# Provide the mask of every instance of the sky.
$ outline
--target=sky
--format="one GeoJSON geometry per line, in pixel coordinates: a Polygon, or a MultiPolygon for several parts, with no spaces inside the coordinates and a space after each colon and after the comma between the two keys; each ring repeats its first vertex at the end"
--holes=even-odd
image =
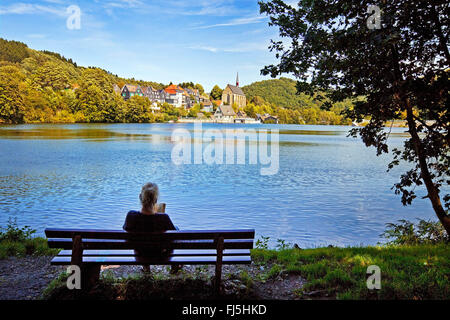
{"type": "Polygon", "coordinates": [[[260,70],[266,65],[276,63],[274,55],[267,49],[271,39],[278,39],[278,30],[274,27],[268,27],[268,17],[259,14],[258,0],[133,0],[58,0],[18,1],[0,0],[0,37],[23,42],[33,49],[54,51],[74,60],[79,65],[100,67],[122,77],[165,83],[178,83],[188,81],[202,84],[208,92],[216,84],[223,88],[229,83],[234,84],[238,71],[241,87],[270,77],[260,75],[260,70]],[[79,29],[77,26],[76,11],[67,11],[70,6],[77,6],[80,10],[79,29]]]}

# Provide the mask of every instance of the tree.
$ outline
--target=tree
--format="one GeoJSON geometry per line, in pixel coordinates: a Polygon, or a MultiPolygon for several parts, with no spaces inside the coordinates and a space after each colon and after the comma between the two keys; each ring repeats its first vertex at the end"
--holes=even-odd
{"type": "Polygon", "coordinates": [[[20,69],[15,66],[4,66],[0,68],[0,122],[13,123],[22,123],[24,118],[25,108],[23,96],[24,83],[23,82],[25,78],[20,69]]]}
{"type": "MultiPolygon", "coordinates": [[[[371,1],[322,0],[318,1],[303,0],[298,2],[298,7],[294,8],[280,0],[266,2],[259,2],[261,12],[270,16],[270,25],[279,26],[279,35],[291,41],[272,41],[270,50],[275,52],[280,64],[265,66],[261,73],[274,77],[284,73],[291,73],[297,77],[299,91],[330,90],[327,94],[331,101],[342,101],[346,98],[359,99],[352,108],[347,109],[346,114],[355,121],[370,117],[368,125],[362,128],[355,128],[350,133],[353,137],[360,136],[365,145],[377,147],[377,155],[390,152],[387,143],[389,135],[384,128],[385,124],[405,113],[410,137],[405,140],[403,150],[392,149],[394,159],[389,165],[389,170],[403,161],[412,164],[413,168],[402,175],[399,182],[393,186],[395,193],[402,195],[402,204],[409,205],[416,196],[415,186],[425,185],[427,193],[425,197],[429,199],[437,216],[450,236],[450,218],[448,214],[450,194],[443,195],[443,206],[440,193],[443,185],[449,185],[450,165],[449,132],[450,119],[449,106],[449,78],[450,56],[448,47],[449,31],[449,2],[444,0],[428,1],[413,1],[409,0],[383,1],[380,20],[370,8],[371,1]]],[[[323,106],[330,107],[329,102],[323,106]]]]}
{"type": "Polygon", "coordinates": [[[194,89],[195,89],[199,90],[199,94],[201,95],[204,94],[204,89],[202,85],[200,84],[195,84],[194,89]]]}
{"type": "Polygon", "coordinates": [[[266,103],[262,97],[258,96],[255,96],[249,101],[258,106],[264,105],[266,103]]]}
{"type": "Polygon", "coordinates": [[[23,43],[15,41],[10,41],[0,38],[0,60],[8,61],[13,63],[20,62],[29,56],[28,46],[23,43]]]}
{"type": "Polygon", "coordinates": [[[150,100],[145,97],[139,96],[133,96],[127,101],[126,106],[126,113],[125,118],[127,122],[136,123],[145,123],[154,121],[154,116],[151,111],[151,104],[150,100]]]}
{"type": "Polygon", "coordinates": [[[223,90],[217,85],[215,85],[212,90],[210,95],[213,100],[221,100],[222,96],[222,94],[223,90]]]}
{"type": "Polygon", "coordinates": [[[199,113],[202,107],[198,102],[197,104],[196,104],[192,107],[189,109],[188,116],[190,117],[194,117],[196,118],[198,113],[199,113]]]}

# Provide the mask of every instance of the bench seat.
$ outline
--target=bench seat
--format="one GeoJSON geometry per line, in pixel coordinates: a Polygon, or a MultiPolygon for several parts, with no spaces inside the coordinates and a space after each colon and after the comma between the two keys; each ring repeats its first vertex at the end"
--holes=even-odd
{"type": "MultiPolygon", "coordinates": [[[[217,261],[217,256],[171,256],[163,258],[138,258],[135,256],[83,256],[82,261],[83,264],[104,265],[181,265],[215,265],[217,261]]],[[[251,260],[250,255],[246,256],[223,256],[222,260],[222,264],[250,264],[251,260]]],[[[53,265],[71,265],[71,256],[56,256],[51,263],[53,265]]]]}

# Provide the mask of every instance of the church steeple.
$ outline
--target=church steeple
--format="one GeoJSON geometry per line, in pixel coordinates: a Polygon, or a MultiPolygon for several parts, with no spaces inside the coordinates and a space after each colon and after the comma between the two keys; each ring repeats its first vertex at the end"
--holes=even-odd
{"type": "Polygon", "coordinates": [[[239,87],[239,77],[237,72],[236,82],[236,86],[239,87]]]}

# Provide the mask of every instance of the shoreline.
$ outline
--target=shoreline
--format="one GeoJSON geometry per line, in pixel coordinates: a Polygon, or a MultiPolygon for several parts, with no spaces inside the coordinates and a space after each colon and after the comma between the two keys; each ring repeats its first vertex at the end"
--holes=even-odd
{"type": "MultiPolygon", "coordinates": [[[[258,122],[246,123],[239,123],[224,121],[219,121],[194,119],[190,120],[184,119],[181,121],[153,122],[137,122],[133,123],[129,122],[90,122],[50,122],[28,123],[0,123],[0,127],[24,126],[39,125],[115,125],[119,124],[128,125],[126,124],[133,125],[140,124],[138,125],[159,124],[169,124],[202,123],[221,124],[244,125],[264,125],[287,126],[312,126],[335,127],[346,127],[361,128],[365,125],[355,125],[347,124],[349,125],[335,124],[301,124],[265,123],[258,122]]],[[[392,127],[399,128],[407,128],[406,122],[402,121],[393,123],[392,127]]],[[[389,129],[392,125],[388,124],[384,128],[389,129]]]]}

